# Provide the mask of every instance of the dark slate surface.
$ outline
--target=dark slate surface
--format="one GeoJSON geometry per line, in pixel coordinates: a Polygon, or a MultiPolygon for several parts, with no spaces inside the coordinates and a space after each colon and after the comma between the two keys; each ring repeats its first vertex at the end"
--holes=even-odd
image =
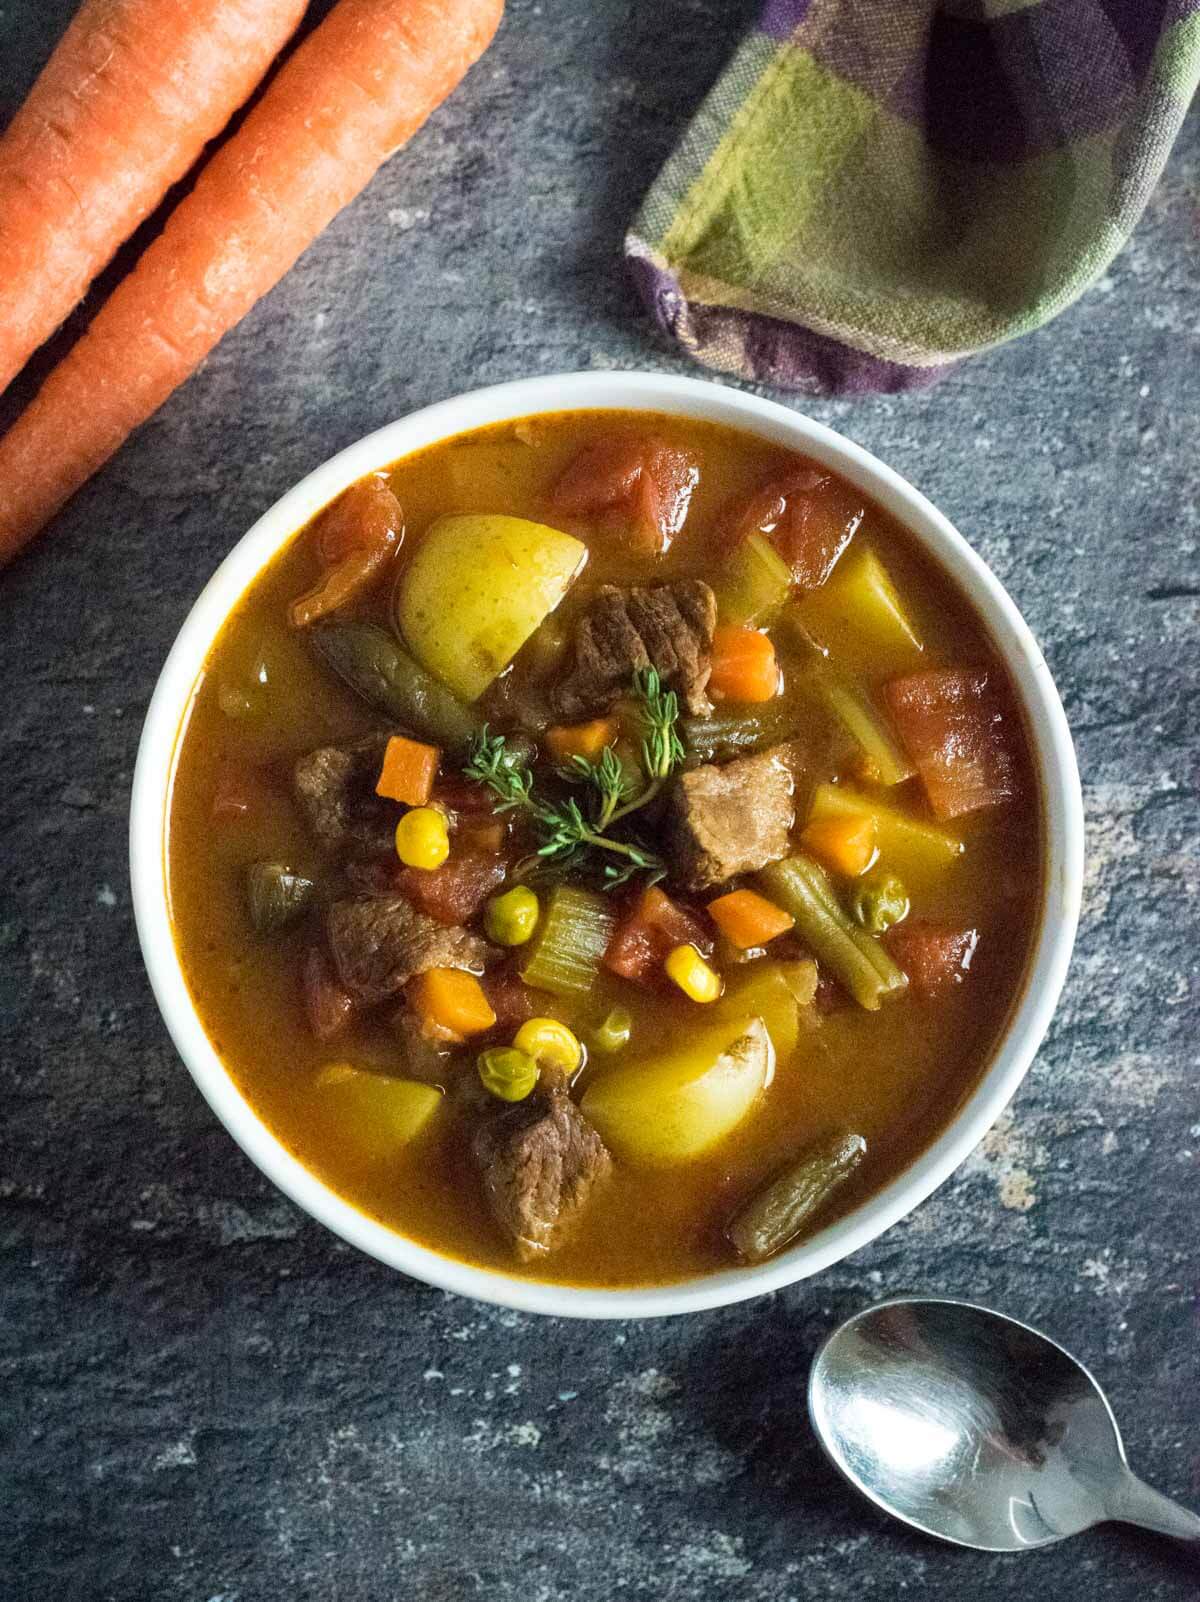
{"type": "MultiPolygon", "coordinates": [[[[213,565],[259,512],[329,452],[412,407],[478,384],[543,370],[681,366],[647,331],[617,263],[621,227],[753,8],[751,0],[515,0],[497,48],[454,101],[0,584],[0,1143],[0,1341],[5,1397],[0,1415],[0,1592],[15,1599],[349,1602],[418,1595],[428,1602],[606,1602],[623,1595],[758,1602],[929,1593],[992,1602],[1035,1595],[1142,1602],[1194,1594],[1162,1548],[1110,1531],[1022,1561],[970,1555],[911,1538],[850,1498],[819,1460],[802,1418],[806,1358],[833,1318],[904,1287],[981,1297],[1038,1322],[1089,1357],[1112,1390],[1134,1460],[1168,1492],[1200,1502],[1197,1447],[1198,993],[1197,449],[1200,127],[1193,121],[1133,242],[1087,299],[1042,333],[975,362],[926,397],[810,407],[911,476],[979,544],[1043,640],[1077,735],[1090,821],[1086,915],[1069,988],[1051,1036],[1010,1115],[952,1182],[905,1223],[819,1281],[727,1311],[667,1323],[585,1327],[488,1310],[405,1281],[341,1245],[276,1195],[215,1124],[170,1048],[142,974],[130,917],[125,845],[127,795],[142,711],[172,634],[213,565]]],[[[17,103],[75,0],[0,0],[0,118],[17,103]]]]}

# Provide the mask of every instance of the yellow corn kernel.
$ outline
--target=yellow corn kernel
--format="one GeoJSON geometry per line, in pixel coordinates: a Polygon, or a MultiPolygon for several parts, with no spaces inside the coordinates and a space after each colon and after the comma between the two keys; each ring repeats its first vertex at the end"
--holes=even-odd
{"type": "Polygon", "coordinates": [[[675,947],[666,958],[665,966],[667,974],[686,996],[698,1003],[709,1003],[717,1000],[722,991],[723,985],[719,974],[707,963],[694,946],[687,944],[675,947]]]}
{"type": "Polygon", "coordinates": [[[397,825],[395,833],[396,854],[406,866],[429,870],[439,868],[448,858],[450,847],[446,818],[439,810],[429,807],[417,807],[406,812],[397,825]]]}
{"type": "Polygon", "coordinates": [[[573,1074],[581,1065],[583,1053],[579,1040],[568,1027],[556,1019],[535,1017],[528,1020],[521,1026],[513,1040],[513,1046],[541,1064],[557,1068],[567,1074],[573,1074]]]}

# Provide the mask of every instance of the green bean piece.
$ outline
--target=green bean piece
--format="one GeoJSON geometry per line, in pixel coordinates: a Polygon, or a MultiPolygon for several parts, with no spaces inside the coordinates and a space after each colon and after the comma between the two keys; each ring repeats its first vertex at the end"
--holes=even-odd
{"type": "Polygon", "coordinates": [[[484,926],[487,937],[497,944],[508,947],[522,945],[532,937],[541,912],[537,895],[528,886],[518,885],[490,899],[485,909],[484,926]]]}
{"type": "Polygon", "coordinates": [[[627,1046],[631,1037],[633,1020],[628,1008],[619,1006],[610,1010],[600,1026],[595,1030],[591,1038],[591,1044],[594,1050],[605,1055],[615,1054],[627,1046]]]}
{"type": "Polygon", "coordinates": [[[687,754],[703,762],[722,761],[753,752],[789,739],[804,721],[804,711],[786,696],[757,707],[752,712],[734,713],[717,713],[707,718],[685,718],[681,720],[680,731],[687,754]]]}
{"type": "Polygon", "coordinates": [[[259,861],[250,865],[246,874],[246,897],[248,914],[254,931],[261,935],[273,934],[299,919],[309,907],[315,893],[315,885],[313,881],[295,873],[284,864],[276,861],[259,861]]]}
{"type": "Polygon", "coordinates": [[[309,630],[308,638],[326,664],[369,705],[452,752],[464,752],[482,726],[481,720],[438,680],[412,658],[391,634],[377,624],[358,621],[323,625],[309,630]]]}
{"type": "Polygon", "coordinates": [[[866,1141],[856,1133],[838,1133],[817,1144],[741,1207],[726,1229],[727,1237],[742,1260],[751,1263],[761,1262],[791,1242],[857,1168],[866,1155],[866,1141]]]}
{"type": "Polygon", "coordinates": [[[519,1102],[530,1095],[538,1082],[540,1071],[538,1065],[530,1055],[512,1046],[490,1048],[480,1053],[477,1062],[477,1070],[481,1083],[492,1095],[507,1102],[519,1102]]]}
{"type": "Polygon", "coordinates": [[[528,954],[521,968],[521,976],[527,985],[562,996],[586,995],[595,984],[615,923],[615,916],[610,901],[600,894],[561,882],[550,893],[541,922],[528,948],[528,954]]]}
{"type": "Polygon", "coordinates": [[[854,886],[851,902],[851,911],[855,919],[867,933],[878,936],[907,917],[910,910],[910,901],[903,883],[896,875],[877,870],[867,875],[854,886]]]}
{"type": "Polygon", "coordinates": [[[844,929],[849,938],[871,964],[883,983],[883,996],[906,990],[908,983],[907,975],[894,961],[880,941],[849,918],[836,894],[832,883],[824,870],[814,863],[814,885],[819,888],[825,907],[844,929]]]}
{"type": "Polygon", "coordinates": [[[838,978],[856,1001],[867,1010],[877,1010],[885,997],[904,991],[908,979],[876,939],[854,924],[842,908],[825,871],[809,857],[799,854],[763,868],[758,878],[771,899],[788,911],[796,921],[796,932],[818,960],[838,978]]]}

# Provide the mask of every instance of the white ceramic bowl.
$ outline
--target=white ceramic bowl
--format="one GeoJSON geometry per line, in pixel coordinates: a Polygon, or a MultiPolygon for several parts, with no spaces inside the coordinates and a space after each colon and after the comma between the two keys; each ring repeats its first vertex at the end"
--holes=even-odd
{"type": "Polygon", "coordinates": [[[872,455],[821,424],[756,396],[694,379],[659,374],[582,373],[512,382],[439,403],[377,431],[315,470],[264,514],[219,567],[190,612],[165,663],[147,714],[132,788],[131,877],[137,929],[151,984],[173,1041],[203,1094],[243,1150],[292,1200],[349,1242],[395,1268],[447,1290],[528,1311],[576,1317],[641,1317],[706,1309],[767,1292],[821,1271],[869,1242],[923,1201],[967,1157],[1013,1096],[1045,1034],[1067,972],[1079,911],[1084,825],[1077,769],[1066,719],[1048,668],[1028,628],[999,582],[958,532],[917,490],[872,455]],[[1045,814],[1048,868],[1036,947],[1022,996],[986,1073],[945,1131],[908,1169],[846,1216],[762,1266],[733,1268],[680,1284],[623,1290],[580,1288],[533,1281],[468,1265],[427,1249],[368,1217],[320,1181],[279,1142],[242,1095],[210,1044],[192,1004],[171,937],[165,867],[166,811],[178,734],[207,653],[233,605],[280,548],[324,505],[360,476],[465,430],[534,413],[587,408],[660,411],[737,426],[834,468],[898,518],[939,561],[974,604],[1006,661],[1028,717],[1045,814]]]}

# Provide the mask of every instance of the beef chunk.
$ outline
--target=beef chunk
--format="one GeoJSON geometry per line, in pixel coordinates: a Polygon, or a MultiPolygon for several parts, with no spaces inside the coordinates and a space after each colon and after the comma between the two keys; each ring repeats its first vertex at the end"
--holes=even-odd
{"type": "Polygon", "coordinates": [[[490,1208],[501,1230],[511,1240],[519,1259],[527,1262],[558,1247],[583,1209],[595,1184],[611,1171],[611,1159],[605,1145],[560,1083],[536,1091],[512,1109],[488,1118],[477,1131],[473,1147],[490,1208]]]}
{"type": "Polygon", "coordinates": [[[698,580],[683,580],[651,589],[602,587],[578,624],[572,670],[555,693],[557,713],[569,720],[601,713],[629,689],[633,672],[653,665],[665,684],[677,690],[688,713],[703,717],[713,709],[705,692],[711,670],[710,651],[716,619],[716,601],[710,586],[698,580]]]}
{"type": "Polygon", "coordinates": [[[406,1076],[432,1084],[445,1085],[461,1061],[462,1054],[453,1044],[438,1039],[426,1030],[424,1022],[403,1003],[388,1020],[389,1028],[399,1044],[402,1055],[402,1073],[406,1076]]]}
{"type": "Polygon", "coordinates": [[[715,886],[738,874],[754,871],[786,855],[794,816],[792,797],[794,784],[781,747],[719,766],[705,765],[678,776],[671,789],[669,804],[669,861],[673,878],[688,889],[700,891],[715,886]]]}
{"type": "Polygon", "coordinates": [[[372,852],[391,852],[398,810],[395,804],[374,794],[389,736],[384,732],[353,743],[321,747],[298,759],[293,770],[293,792],[301,814],[320,843],[333,850],[357,849],[372,852]]]}
{"type": "Polygon", "coordinates": [[[459,927],[448,927],[417,911],[406,898],[397,895],[351,897],[332,903],[327,915],[327,933],[331,953],[342,983],[358,1000],[372,1005],[396,994],[413,976],[435,967],[481,970],[501,955],[484,940],[459,927]]]}

